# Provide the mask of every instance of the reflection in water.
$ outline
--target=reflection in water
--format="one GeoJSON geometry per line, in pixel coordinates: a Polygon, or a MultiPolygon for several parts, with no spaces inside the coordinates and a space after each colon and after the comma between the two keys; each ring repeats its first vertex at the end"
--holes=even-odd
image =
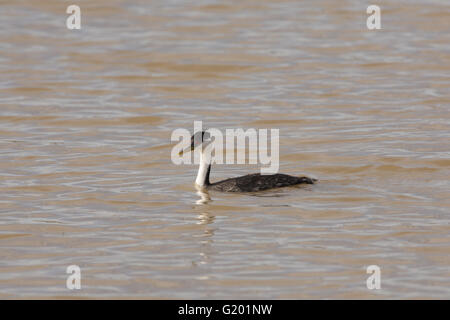
{"type": "Polygon", "coordinates": [[[196,204],[202,205],[200,204],[207,204],[211,201],[212,201],[208,192],[206,189],[196,186],[197,190],[196,194],[200,196],[202,198],[198,200],[197,199],[196,204]]]}
{"type": "Polygon", "coordinates": [[[212,224],[214,222],[215,218],[216,217],[207,212],[203,212],[197,216],[198,222],[197,220],[197,224],[204,225],[212,224]]]}
{"type": "MultiPolygon", "coordinates": [[[[202,238],[201,245],[199,249],[199,253],[200,259],[197,261],[192,261],[193,265],[205,265],[209,263],[211,259],[210,256],[212,249],[213,240],[212,238],[214,234],[215,229],[210,226],[215,220],[215,216],[207,211],[203,211],[197,216],[197,220],[196,224],[204,226],[203,231],[199,234],[193,236],[202,238]]],[[[195,204],[201,205],[205,205],[212,201],[207,190],[196,185],[197,193],[202,199],[197,200],[195,204]]],[[[202,275],[196,278],[199,280],[206,280],[210,277],[206,275],[202,275]]]]}
{"type": "MultiPolygon", "coordinates": [[[[214,233],[215,229],[210,226],[215,220],[215,216],[206,211],[201,213],[197,216],[197,220],[196,224],[204,226],[204,227],[201,233],[193,236],[201,238],[203,239],[200,242],[201,246],[199,248],[199,253],[200,259],[193,261],[193,265],[205,265],[211,262],[211,257],[213,250],[212,246],[214,241],[213,240],[214,233]]],[[[196,279],[202,280],[209,279],[208,275],[202,275],[196,279]]]]}

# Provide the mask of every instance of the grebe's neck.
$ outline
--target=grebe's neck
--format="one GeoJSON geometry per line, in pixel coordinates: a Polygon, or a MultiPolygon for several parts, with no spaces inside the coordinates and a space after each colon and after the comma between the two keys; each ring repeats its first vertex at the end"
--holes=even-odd
{"type": "Polygon", "coordinates": [[[195,182],[198,186],[202,187],[206,186],[210,184],[209,178],[211,166],[211,160],[210,147],[209,149],[208,146],[202,149],[200,155],[200,163],[198,172],[197,177],[195,182]]]}

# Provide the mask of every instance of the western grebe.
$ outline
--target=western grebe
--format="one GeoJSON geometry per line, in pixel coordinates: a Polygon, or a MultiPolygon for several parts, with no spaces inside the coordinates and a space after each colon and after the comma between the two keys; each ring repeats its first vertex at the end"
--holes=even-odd
{"type": "Polygon", "coordinates": [[[312,184],[318,180],[306,177],[297,177],[284,174],[280,174],[262,175],[258,173],[254,174],[249,174],[244,176],[228,179],[213,183],[209,180],[211,168],[211,151],[209,147],[210,146],[205,139],[205,131],[200,131],[191,136],[191,145],[187,148],[179,153],[181,155],[188,152],[194,151],[197,146],[202,146],[202,151],[200,154],[200,163],[198,173],[195,182],[197,186],[203,189],[220,191],[225,192],[253,192],[301,184],[312,184]]]}

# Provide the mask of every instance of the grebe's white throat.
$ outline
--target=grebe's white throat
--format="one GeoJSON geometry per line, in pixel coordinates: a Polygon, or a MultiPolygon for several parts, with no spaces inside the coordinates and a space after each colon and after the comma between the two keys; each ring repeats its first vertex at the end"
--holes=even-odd
{"type": "Polygon", "coordinates": [[[200,163],[198,173],[195,182],[197,186],[203,187],[210,184],[209,180],[209,176],[211,164],[211,150],[210,145],[205,145],[207,146],[203,146],[200,150],[200,163]]]}

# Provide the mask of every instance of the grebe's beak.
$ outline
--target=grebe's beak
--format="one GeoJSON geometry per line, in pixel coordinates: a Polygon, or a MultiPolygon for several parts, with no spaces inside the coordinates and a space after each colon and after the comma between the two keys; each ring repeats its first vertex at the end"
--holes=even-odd
{"type": "Polygon", "coordinates": [[[190,146],[186,148],[185,149],[180,151],[179,154],[180,156],[186,153],[188,153],[194,150],[194,146],[190,146]]]}

